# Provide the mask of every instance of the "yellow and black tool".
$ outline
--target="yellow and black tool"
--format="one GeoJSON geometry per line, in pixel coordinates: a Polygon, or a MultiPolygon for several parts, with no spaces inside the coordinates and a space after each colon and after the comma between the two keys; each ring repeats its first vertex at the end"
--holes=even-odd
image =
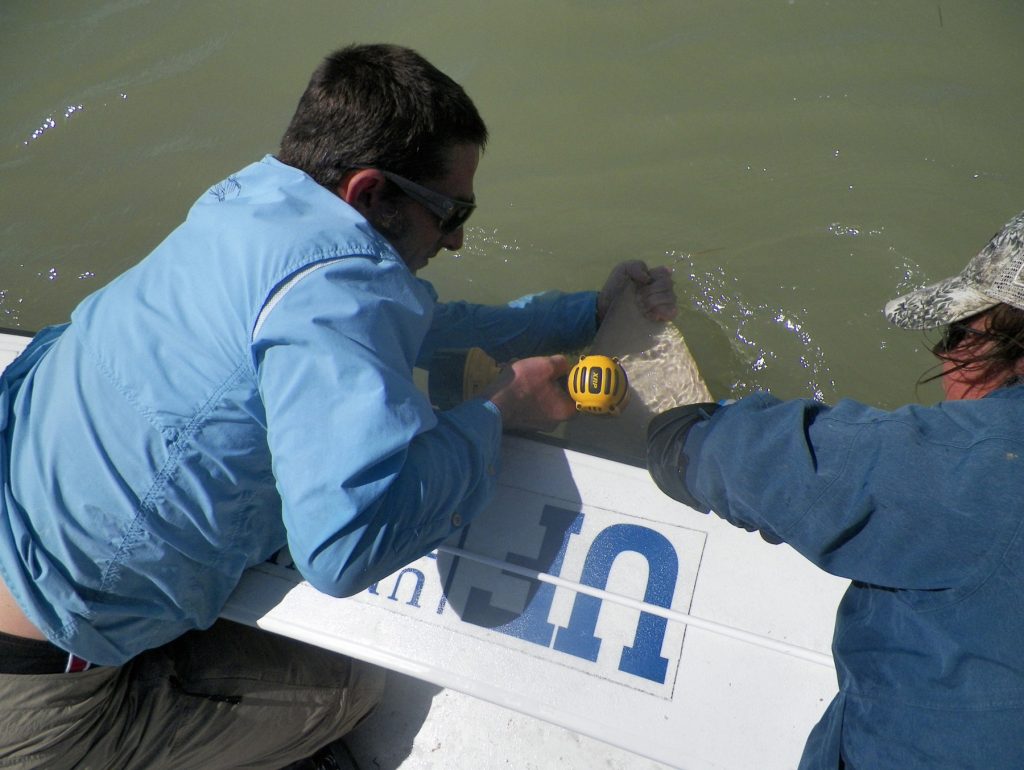
{"type": "Polygon", "coordinates": [[[595,414],[605,414],[618,415],[625,407],[629,399],[629,391],[628,378],[617,358],[601,355],[583,355],[571,370],[568,379],[568,392],[576,403],[577,410],[595,414]]]}
{"type": "MultiPolygon", "coordinates": [[[[496,379],[501,370],[495,361],[479,347],[466,350],[441,350],[434,354],[428,384],[428,395],[432,404],[439,409],[445,410],[476,396],[496,379]]],[[[595,414],[618,415],[625,407],[629,398],[628,377],[616,358],[600,355],[583,355],[573,367],[567,379],[567,389],[579,411],[595,414]]]]}

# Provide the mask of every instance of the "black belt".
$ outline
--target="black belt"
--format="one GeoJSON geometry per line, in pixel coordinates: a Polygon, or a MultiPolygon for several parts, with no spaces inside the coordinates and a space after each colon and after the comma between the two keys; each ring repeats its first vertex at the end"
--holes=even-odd
{"type": "Polygon", "coordinates": [[[84,671],[90,667],[89,663],[59,648],[48,641],[24,638],[0,632],[0,674],[42,674],[65,673],[84,671]]]}

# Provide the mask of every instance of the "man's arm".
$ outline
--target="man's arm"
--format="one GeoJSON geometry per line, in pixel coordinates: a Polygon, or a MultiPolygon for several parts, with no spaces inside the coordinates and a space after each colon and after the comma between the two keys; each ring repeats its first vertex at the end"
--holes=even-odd
{"type": "Polygon", "coordinates": [[[433,354],[439,349],[458,349],[481,348],[497,361],[503,362],[525,357],[558,353],[581,348],[590,342],[596,330],[596,292],[565,293],[552,291],[525,296],[501,306],[487,306],[464,302],[441,303],[437,305],[432,325],[421,349],[417,365],[429,368],[433,354]]]}
{"type": "MultiPolygon", "coordinates": [[[[502,362],[532,356],[562,353],[583,348],[591,342],[598,326],[613,301],[629,283],[635,284],[637,299],[645,316],[653,320],[667,321],[674,317],[677,311],[671,271],[665,267],[648,268],[643,261],[632,260],[618,264],[613,268],[600,291],[567,293],[552,291],[525,296],[502,306],[486,306],[463,302],[444,303],[437,306],[432,326],[424,342],[417,365],[428,368],[434,352],[440,349],[464,349],[480,347],[496,360],[502,362]]],[[[424,281],[424,285],[433,294],[433,287],[424,281]]]]}
{"type": "Polygon", "coordinates": [[[404,267],[353,257],[322,267],[296,282],[265,317],[254,346],[275,479],[282,501],[284,522],[292,555],[300,571],[316,588],[337,596],[353,593],[424,554],[476,515],[490,496],[498,461],[502,421],[495,406],[478,399],[438,416],[416,388],[411,377],[412,361],[429,316],[431,300],[409,279],[404,267]]]}

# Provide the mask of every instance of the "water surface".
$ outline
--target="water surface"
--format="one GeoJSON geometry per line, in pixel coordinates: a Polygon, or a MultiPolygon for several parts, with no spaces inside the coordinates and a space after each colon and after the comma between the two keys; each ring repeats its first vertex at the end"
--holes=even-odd
{"type": "Polygon", "coordinates": [[[726,0],[699,2],[547,1],[515,3],[384,1],[371,3],[251,0],[115,0],[91,2],[7,0],[0,11],[0,325],[28,330],[63,320],[79,300],[140,259],[175,226],[206,186],[274,149],[310,73],[324,53],[350,42],[393,41],[416,48],[467,87],[493,134],[477,178],[478,209],[460,254],[442,254],[425,273],[445,297],[497,302],[538,288],[596,288],[612,265],[626,257],[674,265],[682,311],[679,323],[716,397],[735,397],[761,387],[783,396],[854,397],[884,406],[938,399],[938,387],[914,385],[931,363],[923,334],[888,329],[879,308],[897,293],[957,271],[1024,202],[1023,4],[1013,2],[726,0]]]}

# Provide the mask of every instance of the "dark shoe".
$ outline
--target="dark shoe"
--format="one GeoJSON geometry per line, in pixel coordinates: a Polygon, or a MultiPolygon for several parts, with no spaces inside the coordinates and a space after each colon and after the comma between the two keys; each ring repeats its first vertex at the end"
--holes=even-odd
{"type": "Polygon", "coordinates": [[[313,755],[307,758],[291,764],[281,770],[360,770],[354,757],[343,740],[338,740],[322,748],[313,755]]]}

